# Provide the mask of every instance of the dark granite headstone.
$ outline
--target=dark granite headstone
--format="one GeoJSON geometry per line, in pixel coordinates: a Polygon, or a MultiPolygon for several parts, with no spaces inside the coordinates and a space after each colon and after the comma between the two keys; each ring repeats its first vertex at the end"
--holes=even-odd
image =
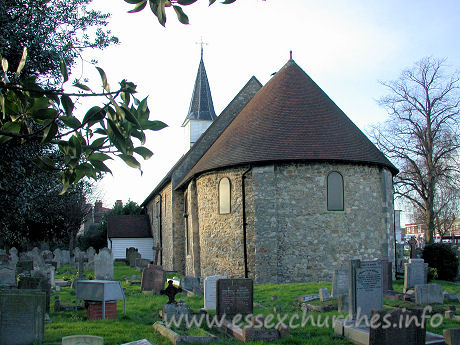
{"type": "Polygon", "coordinates": [[[164,289],[165,280],[166,276],[165,272],[161,266],[150,265],[142,271],[142,276],[141,287],[141,291],[151,291],[155,293],[159,293],[160,291],[164,289]]]}
{"type": "Polygon", "coordinates": [[[36,291],[16,290],[9,290],[7,291],[0,291],[0,344],[5,345],[25,345],[43,341],[44,334],[45,306],[45,293],[36,291]]]}
{"type": "Polygon", "coordinates": [[[389,261],[385,259],[381,259],[382,265],[382,274],[383,282],[382,280],[383,286],[383,290],[386,291],[391,290],[393,289],[392,282],[393,275],[392,268],[392,262],[389,261]]]}
{"type": "Polygon", "coordinates": [[[217,282],[216,312],[218,316],[225,314],[228,316],[233,316],[237,314],[253,314],[253,279],[219,279],[217,282]]]}
{"type": "Polygon", "coordinates": [[[371,315],[379,314],[379,322],[375,322],[375,327],[370,327],[369,345],[386,345],[390,344],[395,345],[399,344],[404,345],[425,345],[426,333],[426,329],[425,325],[421,326],[422,315],[423,311],[421,310],[416,310],[412,312],[397,309],[390,311],[372,311],[371,315]],[[410,320],[411,316],[413,321],[406,325],[406,320],[410,320]],[[417,326],[414,319],[414,315],[417,319],[417,326]]]}
{"type": "Polygon", "coordinates": [[[191,291],[196,295],[202,296],[203,292],[200,285],[200,279],[196,277],[190,276],[185,276],[180,278],[180,287],[186,290],[191,291]]]}
{"type": "Polygon", "coordinates": [[[350,311],[354,317],[359,310],[360,317],[361,316],[365,315],[370,318],[371,309],[379,310],[383,309],[382,267],[382,264],[380,260],[367,261],[351,260],[350,265],[350,280],[349,285],[350,311]]]}

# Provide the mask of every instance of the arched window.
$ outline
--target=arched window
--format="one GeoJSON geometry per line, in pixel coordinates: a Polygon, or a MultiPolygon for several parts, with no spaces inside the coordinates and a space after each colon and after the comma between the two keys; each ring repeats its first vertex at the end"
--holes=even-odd
{"type": "Polygon", "coordinates": [[[222,214],[227,214],[231,212],[231,189],[230,180],[227,178],[222,178],[219,183],[219,213],[222,214]]]}
{"type": "Polygon", "coordinates": [[[327,178],[327,207],[328,211],[344,211],[344,191],[343,178],[341,174],[337,172],[330,172],[327,178]]]}

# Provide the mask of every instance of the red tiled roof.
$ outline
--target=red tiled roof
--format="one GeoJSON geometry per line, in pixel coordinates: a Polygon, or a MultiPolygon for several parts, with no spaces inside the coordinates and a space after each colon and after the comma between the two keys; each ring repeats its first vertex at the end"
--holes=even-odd
{"type": "Polygon", "coordinates": [[[386,167],[394,174],[398,172],[396,168],[343,112],[293,60],[289,60],[281,69],[248,103],[225,130],[185,178],[183,182],[201,172],[224,167],[245,164],[279,161],[334,161],[373,164],[386,167]]]}
{"type": "Polygon", "coordinates": [[[107,238],[148,238],[152,237],[148,215],[109,215],[107,219],[107,238]]]}

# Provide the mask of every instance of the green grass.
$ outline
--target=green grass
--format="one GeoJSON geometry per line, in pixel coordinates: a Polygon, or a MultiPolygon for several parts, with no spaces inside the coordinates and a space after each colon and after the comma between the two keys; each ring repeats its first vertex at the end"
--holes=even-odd
{"type": "MultiPolygon", "coordinates": [[[[117,320],[101,320],[93,321],[85,320],[85,310],[79,310],[76,315],[72,312],[49,313],[52,323],[45,325],[45,339],[44,344],[60,344],[62,337],[70,335],[83,334],[103,336],[105,345],[117,345],[145,338],[156,345],[171,344],[168,340],[157,333],[152,327],[155,322],[160,320],[158,316],[158,310],[167,300],[166,296],[140,294],[140,285],[131,285],[122,279],[124,275],[130,280],[132,275],[140,276],[140,272],[118,261],[115,265],[115,279],[122,281],[127,301],[127,314],[123,316],[123,301],[117,301],[117,320]]],[[[302,318],[300,307],[294,303],[295,297],[310,294],[317,294],[319,288],[331,288],[331,283],[298,283],[294,284],[254,284],[254,301],[262,306],[254,307],[254,314],[262,314],[266,316],[273,312],[275,306],[281,307],[281,315],[288,314],[288,321],[295,312],[302,318]],[[273,301],[272,296],[277,296],[273,301]]],[[[328,319],[329,327],[313,327],[309,321],[306,326],[290,330],[290,336],[270,343],[276,344],[339,345],[352,344],[346,340],[334,335],[331,326],[333,316],[338,316],[337,311],[322,313],[312,312],[306,315],[312,315],[316,324],[319,316],[323,322],[328,319]]],[[[194,313],[198,313],[203,306],[203,297],[187,297],[183,294],[178,294],[175,300],[184,299],[194,313]]],[[[75,292],[70,288],[66,287],[55,293],[60,296],[61,304],[75,306],[75,292]]],[[[451,328],[458,327],[458,322],[445,319],[439,328],[434,329],[428,325],[428,330],[441,335],[444,328],[451,328]]],[[[204,329],[218,336],[221,340],[218,344],[228,345],[241,343],[213,330],[209,330],[205,325],[204,329]]],[[[62,279],[70,279],[77,273],[69,267],[65,267],[58,270],[56,277],[62,279]]],[[[443,290],[453,293],[460,293],[460,286],[447,282],[435,281],[443,286],[443,290]]],[[[385,299],[384,304],[393,307],[412,307],[415,305],[401,301],[391,301],[385,299]]],[[[393,285],[396,290],[402,291],[403,281],[395,281],[393,285]]],[[[190,335],[202,335],[203,331],[196,329],[186,331],[190,335]]],[[[436,311],[443,311],[447,308],[447,304],[435,306],[436,311]]],[[[256,341],[249,344],[256,345],[266,345],[266,341],[256,341]]],[[[53,311],[54,298],[51,298],[51,311],[53,311]]],[[[323,304],[312,300],[312,304],[323,304]]],[[[175,274],[168,274],[169,279],[175,274]]],[[[84,273],[90,275],[92,271],[84,273]]],[[[276,324],[279,320],[272,321],[276,324]]]]}

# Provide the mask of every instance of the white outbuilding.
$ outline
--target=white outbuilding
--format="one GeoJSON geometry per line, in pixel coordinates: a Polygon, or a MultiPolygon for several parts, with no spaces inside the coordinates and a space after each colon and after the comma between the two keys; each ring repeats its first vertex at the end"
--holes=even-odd
{"type": "Polygon", "coordinates": [[[108,246],[112,251],[114,260],[119,259],[126,259],[126,249],[132,247],[136,248],[143,258],[146,259],[153,260],[153,239],[148,215],[109,215],[107,221],[108,225],[107,228],[108,246]]]}

